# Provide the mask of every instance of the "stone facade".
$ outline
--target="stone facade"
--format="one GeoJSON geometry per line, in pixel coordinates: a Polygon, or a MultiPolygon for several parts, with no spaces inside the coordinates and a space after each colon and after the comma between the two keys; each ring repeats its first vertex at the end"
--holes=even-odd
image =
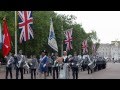
{"type": "Polygon", "coordinates": [[[120,41],[112,41],[111,44],[100,44],[99,49],[98,47],[97,53],[99,56],[112,59],[113,57],[116,61],[117,60],[120,58],[120,41]]]}

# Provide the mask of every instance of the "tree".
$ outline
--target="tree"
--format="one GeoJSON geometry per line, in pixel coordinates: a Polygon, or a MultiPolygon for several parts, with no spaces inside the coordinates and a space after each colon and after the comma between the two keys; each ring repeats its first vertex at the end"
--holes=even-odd
{"type": "MultiPolygon", "coordinates": [[[[44,49],[45,49],[50,53],[52,53],[54,50],[50,48],[48,44],[48,40],[50,25],[50,19],[52,16],[54,30],[56,38],[56,39],[58,46],[59,54],[60,56],[61,48],[61,44],[62,36],[61,38],[62,25],[63,27],[63,31],[67,30],[68,29],[73,28],[73,40],[72,44],[73,46],[73,50],[72,50],[67,54],[73,54],[75,51],[80,54],[82,50],[81,46],[82,42],[84,39],[88,39],[88,43],[90,47],[89,46],[90,55],[91,53],[91,46],[95,40],[99,46],[99,39],[97,37],[97,33],[95,31],[89,32],[91,33],[86,33],[82,25],[76,23],[75,21],[76,17],[72,15],[64,15],[58,14],[53,11],[33,11],[33,25],[34,39],[30,40],[26,42],[25,43],[25,53],[29,55],[31,54],[35,54],[39,56],[39,52],[44,49]]],[[[11,34],[13,44],[12,51],[14,53],[15,38],[14,36],[15,32],[14,25],[15,27],[14,18],[14,11],[0,11],[0,22],[2,22],[3,17],[6,16],[7,18],[7,19],[9,30],[11,34]]],[[[19,37],[20,33],[18,29],[17,28],[18,32],[18,50],[22,49],[24,52],[24,46],[23,42],[21,45],[19,42],[19,37]]],[[[63,40],[65,40],[65,35],[63,35],[63,40]]],[[[65,48],[65,43],[64,46],[64,51],[66,47],[65,48]]]]}

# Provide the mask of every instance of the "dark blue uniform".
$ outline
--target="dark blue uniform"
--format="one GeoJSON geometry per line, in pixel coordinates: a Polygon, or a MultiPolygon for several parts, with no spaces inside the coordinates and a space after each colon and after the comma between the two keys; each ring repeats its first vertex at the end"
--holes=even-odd
{"type": "Polygon", "coordinates": [[[78,56],[74,56],[72,60],[71,59],[72,66],[71,64],[72,70],[73,79],[78,79],[78,64],[77,66],[79,59],[78,61],[78,56]]]}
{"type": "Polygon", "coordinates": [[[47,65],[46,67],[47,64],[48,58],[45,54],[45,56],[40,58],[40,65],[39,69],[41,73],[46,72],[47,72],[47,65]]]}

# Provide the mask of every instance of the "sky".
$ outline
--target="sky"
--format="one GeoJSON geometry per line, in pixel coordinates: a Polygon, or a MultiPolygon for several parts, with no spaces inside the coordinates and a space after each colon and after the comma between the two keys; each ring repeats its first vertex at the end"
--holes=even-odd
{"type": "Polygon", "coordinates": [[[79,25],[80,23],[86,32],[90,32],[92,30],[96,31],[97,33],[98,38],[100,39],[100,43],[111,43],[111,41],[118,40],[120,41],[120,11],[54,11],[59,14],[72,15],[76,16],[78,18],[75,20],[79,25]]]}

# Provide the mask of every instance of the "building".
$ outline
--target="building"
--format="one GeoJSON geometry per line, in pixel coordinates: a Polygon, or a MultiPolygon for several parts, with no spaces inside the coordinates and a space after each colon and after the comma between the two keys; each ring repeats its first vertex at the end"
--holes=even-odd
{"type": "Polygon", "coordinates": [[[120,41],[112,41],[111,44],[100,44],[99,49],[98,47],[97,53],[99,56],[112,59],[113,57],[116,61],[117,60],[120,58],[120,41]]]}

